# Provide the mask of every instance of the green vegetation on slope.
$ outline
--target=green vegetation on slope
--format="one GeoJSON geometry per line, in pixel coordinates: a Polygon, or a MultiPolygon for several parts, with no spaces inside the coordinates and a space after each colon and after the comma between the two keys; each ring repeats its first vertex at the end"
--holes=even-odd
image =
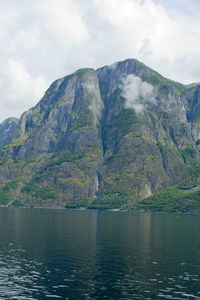
{"type": "Polygon", "coordinates": [[[102,209],[111,209],[120,208],[124,206],[125,207],[127,203],[131,196],[132,192],[133,191],[127,190],[116,190],[112,191],[107,191],[100,194],[92,203],[89,207],[90,208],[97,209],[95,208],[102,209]]]}
{"type": "Polygon", "coordinates": [[[65,78],[68,79],[70,79],[76,76],[80,76],[85,74],[89,72],[94,72],[94,69],[90,68],[84,68],[80,69],[71,74],[66,76],[65,78]]]}
{"type": "Polygon", "coordinates": [[[50,187],[48,186],[40,188],[35,184],[31,182],[30,182],[24,186],[21,191],[23,193],[30,193],[33,197],[40,198],[44,200],[51,199],[56,199],[56,193],[52,191],[50,187]]]}
{"type": "Polygon", "coordinates": [[[175,187],[171,187],[167,189],[138,203],[133,209],[149,211],[162,212],[200,212],[200,192],[199,190],[197,191],[185,193],[177,188],[175,187]]]}
{"type": "Polygon", "coordinates": [[[0,191],[0,205],[7,205],[12,199],[12,198],[16,191],[18,187],[20,182],[18,181],[20,180],[12,180],[1,186],[0,191]]]}
{"type": "Polygon", "coordinates": [[[178,82],[176,82],[172,80],[166,78],[161,75],[155,71],[150,68],[147,67],[148,71],[149,69],[152,74],[152,77],[143,77],[143,79],[152,84],[162,84],[165,88],[170,87],[174,89],[178,94],[182,94],[187,88],[188,87],[178,82]]]}
{"type": "Polygon", "coordinates": [[[92,124],[92,120],[93,116],[91,110],[89,109],[85,109],[85,110],[81,112],[78,118],[73,122],[71,127],[70,129],[72,132],[79,131],[85,127],[91,126],[92,124]]]}
{"type": "Polygon", "coordinates": [[[135,205],[133,209],[149,211],[172,212],[193,212],[197,211],[200,212],[200,168],[192,169],[192,168],[188,171],[192,174],[181,182],[174,186],[168,188],[154,195],[143,200],[135,205]]]}

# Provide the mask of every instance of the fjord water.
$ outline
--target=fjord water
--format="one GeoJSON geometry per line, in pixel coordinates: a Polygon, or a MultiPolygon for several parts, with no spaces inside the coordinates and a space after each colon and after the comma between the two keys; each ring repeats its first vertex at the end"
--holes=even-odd
{"type": "Polygon", "coordinates": [[[74,300],[83,299],[200,299],[200,215],[153,214],[136,214],[125,212],[87,211],[67,210],[0,208],[0,299],[70,299],[74,300]]]}

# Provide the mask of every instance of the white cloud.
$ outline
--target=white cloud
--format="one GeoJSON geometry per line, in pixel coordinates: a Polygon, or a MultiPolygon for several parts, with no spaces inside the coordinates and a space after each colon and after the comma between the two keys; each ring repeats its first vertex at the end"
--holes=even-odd
{"type": "MultiPolygon", "coordinates": [[[[126,52],[132,53],[132,57],[138,58],[147,64],[161,72],[167,76],[177,80],[192,81],[197,77],[195,76],[188,76],[186,80],[182,75],[180,70],[177,66],[176,61],[181,56],[192,56],[196,49],[200,50],[200,39],[190,32],[186,32],[182,23],[170,17],[162,5],[151,0],[147,0],[142,2],[138,0],[109,0],[94,0],[100,11],[101,17],[107,20],[117,28],[122,37],[126,37],[126,40],[131,50],[126,52]],[[163,65],[163,61],[168,62],[163,65]],[[167,64],[167,69],[165,68],[167,64]]],[[[200,71],[198,74],[200,78],[200,71]]],[[[180,63],[179,67],[182,68],[180,63]]],[[[184,60],[182,62],[184,65],[184,60]]]]}
{"type": "Polygon", "coordinates": [[[42,0],[28,1],[24,0],[7,2],[0,0],[1,7],[0,18],[0,65],[1,63],[0,78],[1,105],[0,122],[10,116],[15,116],[19,117],[24,110],[29,108],[39,101],[45,90],[52,81],[59,77],[61,77],[73,70],[70,64],[70,52],[73,47],[78,47],[81,42],[87,40],[88,36],[87,28],[78,9],[73,0],[42,0]]]}
{"type": "Polygon", "coordinates": [[[18,111],[21,109],[23,111],[27,109],[32,105],[36,104],[43,94],[47,87],[47,83],[45,78],[41,75],[34,78],[29,74],[24,65],[23,61],[17,61],[13,59],[9,59],[8,63],[7,80],[7,85],[3,86],[4,81],[0,83],[1,90],[5,89],[4,95],[5,95],[2,103],[4,107],[8,109],[10,108],[15,109],[18,111]]]}
{"type": "Polygon", "coordinates": [[[143,113],[144,109],[151,103],[152,104],[156,104],[156,92],[153,86],[141,80],[141,78],[133,75],[128,75],[123,81],[121,86],[122,90],[122,96],[126,99],[125,106],[127,108],[133,108],[137,114],[143,113]]]}
{"type": "MultiPolygon", "coordinates": [[[[110,21],[113,25],[117,27],[120,33],[125,36],[129,39],[129,43],[133,51],[138,54],[138,53],[143,45],[143,41],[149,38],[152,46],[152,50],[157,49],[157,44],[160,40],[164,40],[164,41],[172,35],[173,35],[174,30],[177,31],[177,23],[169,18],[162,6],[156,4],[152,1],[148,0],[143,3],[141,1],[133,0],[126,0],[122,1],[118,0],[95,0],[100,10],[102,17],[110,21]]],[[[170,45],[169,44],[166,50],[162,43],[159,47],[163,47],[166,52],[170,45]]]]}
{"type": "Polygon", "coordinates": [[[76,43],[80,43],[84,39],[88,37],[87,27],[85,25],[76,6],[74,4],[72,0],[45,0],[41,2],[40,7],[42,11],[49,19],[47,23],[51,31],[55,32],[55,34],[60,35],[60,38],[69,42],[76,43]]]}
{"type": "Polygon", "coordinates": [[[137,58],[163,75],[175,80],[187,83],[200,81],[200,34],[198,29],[200,24],[198,13],[200,6],[199,1],[174,0],[172,5],[170,1],[160,0],[49,0],[36,0],[32,1],[22,0],[12,0],[8,1],[0,0],[1,9],[0,14],[0,78],[1,106],[0,121],[9,116],[18,116],[26,109],[32,106],[39,101],[45,87],[57,78],[62,77],[79,68],[88,67],[95,68],[129,58],[137,58]]]}

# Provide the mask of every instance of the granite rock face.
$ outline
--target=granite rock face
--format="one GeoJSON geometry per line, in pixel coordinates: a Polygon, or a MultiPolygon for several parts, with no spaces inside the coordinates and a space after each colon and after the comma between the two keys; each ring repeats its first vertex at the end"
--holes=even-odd
{"type": "Polygon", "coordinates": [[[15,130],[19,124],[19,120],[15,118],[9,118],[4,121],[4,122],[0,124],[0,147],[1,147],[10,142],[12,138],[13,134],[15,130]]]}
{"type": "Polygon", "coordinates": [[[133,59],[129,59],[97,70],[89,69],[81,69],[70,75],[55,81],[46,92],[44,96],[36,106],[23,114],[19,120],[9,119],[0,124],[0,203],[7,205],[72,207],[84,206],[89,207],[115,208],[119,207],[123,208],[132,207],[137,203],[159,191],[179,183],[190,175],[190,171],[199,163],[200,133],[200,85],[196,84],[186,86],[165,78],[138,61],[133,59]]]}

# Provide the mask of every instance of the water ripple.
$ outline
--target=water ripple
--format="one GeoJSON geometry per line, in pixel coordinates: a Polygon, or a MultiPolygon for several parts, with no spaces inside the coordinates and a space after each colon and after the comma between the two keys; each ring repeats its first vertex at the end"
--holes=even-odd
{"type": "Polygon", "coordinates": [[[16,300],[24,299],[28,300],[29,299],[31,300],[38,299],[32,296],[35,295],[48,292],[45,285],[38,285],[39,281],[41,284],[41,276],[40,272],[36,271],[39,264],[34,261],[29,261],[25,259],[20,257],[19,253],[24,253],[24,249],[11,249],[12,245],[13,244],[9,244],[9,248],[4,250],[0,252],[0,299],[18,299],[16,300]]]}

